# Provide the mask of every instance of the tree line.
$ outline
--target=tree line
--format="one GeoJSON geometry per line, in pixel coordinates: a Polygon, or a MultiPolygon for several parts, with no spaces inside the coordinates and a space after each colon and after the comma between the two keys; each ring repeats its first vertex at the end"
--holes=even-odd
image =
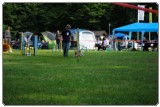
{"type": "MultiPolygon", "coordinates": [[[[106,30],[108,33],[109,25],[110,22],[111,26],[111,30],[116,27],[117,27],[132,23],[137,22],[137,10],[132,9],[119,6],[115,5],[111,3],[7,3],[3,4],[3,30],[8,26],[12,27],[12,31],[16,31],[14,32],[21,31],[21,32],[30,31],[36,33],[44,31],[50,31],[63,30],[66,25],[66,24],[70,24],[73,28],[80,28],[92,30],[106,30]]],[[[155,3],[141,3],[142,4],[147,8],[151,7],[154,9],[158,10],[158,5],[155,3]]],[[[145,13],[145,20],[142,22],[148,22],[149,20],[149,13],[145,13]]],[[[153,22],[157,22],[158,20],[158,15],[153,14],[153,22]]],[[[134,5],[136,5],[141,4],[140,3],[131,3],[134,5]]]]}

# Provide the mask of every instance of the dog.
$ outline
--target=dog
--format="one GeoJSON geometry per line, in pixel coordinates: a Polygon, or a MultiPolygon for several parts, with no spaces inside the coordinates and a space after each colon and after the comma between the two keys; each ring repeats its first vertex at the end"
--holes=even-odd
{"type": "Polygon", "coordinates": [[[76,57],[81,56],[79,57],[84,56],[82,50],[79,50],[79,51],[76,49],[74,49],[74,57],[76,57]]]}

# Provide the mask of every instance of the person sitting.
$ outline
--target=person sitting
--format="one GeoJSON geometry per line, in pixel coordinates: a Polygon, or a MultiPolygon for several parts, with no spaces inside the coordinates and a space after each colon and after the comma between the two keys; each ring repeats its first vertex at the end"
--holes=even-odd
{"type": "Polygon", "coordinates": [[[48,49],[49,47],[48,46],[48,42],[45,42],[43,39],[42,41],[42,47],[40,48],[44,49],[48,49]]]}
{"type": "Polygon", "coordinates": [[[103,47],[103,50],[107,50],[105,49],[109,47],[109,39],[108,38],[104,38],[102,43],[103,47]]]}
{"type": "Polygon", "coordinates": [[[97,46],[99,51],[102,47],[102,39],[101,41],[100,37],[95,45],[96,48],[97,46]]]}
{"type": "Polygon", "coordinates": [[[128,48],[128,45],[127,36],[126,34],[123,38],[123,42],[121,46],[121,49],[128,48]]]}
{"type": "Polygon", "coordinates": [[[121,46],[121,50],[122,49],[126,48],[126,42],[123,42],[121,46]]]}
{"type": "Polygon", "coordinates": [[[42,42],[39,38],[38,43],[38,48],[42,48],[42,42]]]}

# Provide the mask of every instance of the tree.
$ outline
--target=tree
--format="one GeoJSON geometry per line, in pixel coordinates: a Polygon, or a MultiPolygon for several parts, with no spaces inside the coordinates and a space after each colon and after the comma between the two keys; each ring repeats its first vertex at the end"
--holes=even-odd
{"type": "MultiPolygon", "coordinates": [[[[61,30],[64,29],[65,25],[67,24],[71,24],[72,28],[80,28],[92,30],[104,30],[108,31],[108,24],[111,23],[111,30],[116,27],[136,22],[137,20],[137,10],[131,9],[124,7],[118,6],[111,3],[7,3],[3,5],[3,25],[4,27],[8,25],[11,26],[12,30],[17,31],[30,31],[35,33],[45,31],[47,30],[52,31],[56,31],[57,29],[61,30]]],[[[159,9],[156,3],[142,3],[140,4],[145,4],[147,8],[152,7],[155,9],[159,9]]],[[[158,21],[158,15],[153,15],[153,22],[158,21]]],[[[145,22],[148,22],[148,15],[146,12],[145,18],[145,22]]],[[[132,3],[132,5],[138,5],[138,3],[132,3]]]]}

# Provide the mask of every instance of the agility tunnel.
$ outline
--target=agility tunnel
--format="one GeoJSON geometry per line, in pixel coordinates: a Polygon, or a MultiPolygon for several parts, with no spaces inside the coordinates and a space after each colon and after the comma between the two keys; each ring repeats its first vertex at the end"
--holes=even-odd
{"type": "Polygon", "coordinates": [[[6,43],[4,43],[3,46],[3,52],[12,52],[12,49],[10,45],[6,43]]]}

